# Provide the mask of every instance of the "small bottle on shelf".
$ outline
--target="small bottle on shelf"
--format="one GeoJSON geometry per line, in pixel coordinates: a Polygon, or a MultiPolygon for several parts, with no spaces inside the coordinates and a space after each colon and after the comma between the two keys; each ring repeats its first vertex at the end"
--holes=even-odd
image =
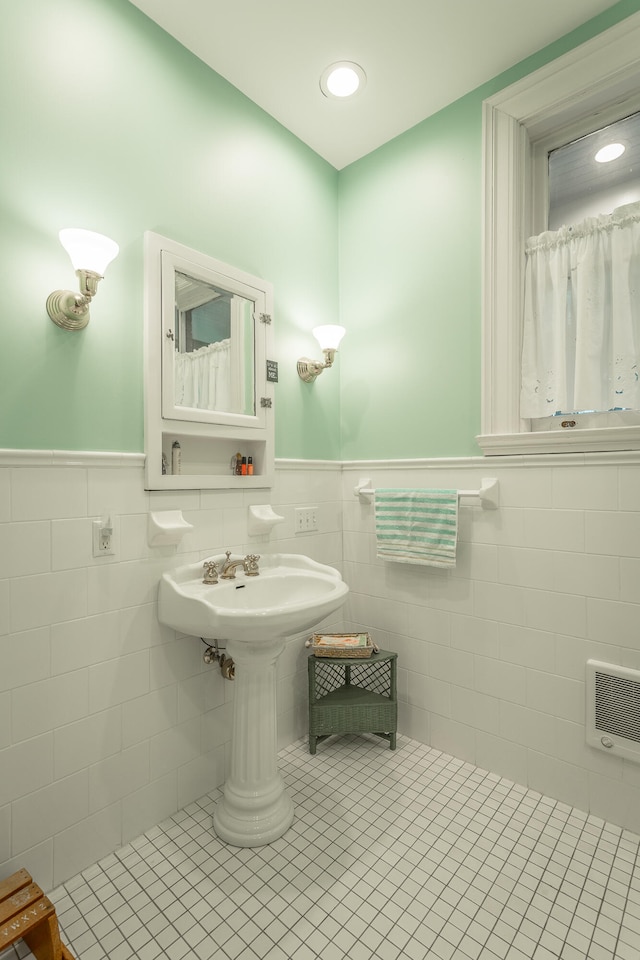
{"type": "Polygon", "coordinates": [[[252,476],[254,472],[252,456],[248,456],[247,461],[247,475],[252,476]]]}
{"type": "Polygon", "coordinates": [[[171,467],[173,475],[179,475],[181,472],[181,449],[180,444],[176,439],[172,445],[171,467]]]}
{"type": "Polygon", "coordinates": [[[246,457],[243,456],[241,459],[241,473],[242,477],[247,475],[247,462],[246,457]]]}
{"type": "Polygon", "coordinates": [[[234,472],[236,476],[240,476],[242,472],[241,463],[242,465],[242,456],[240,452],[238,452],[235,457],[234,472]]]}

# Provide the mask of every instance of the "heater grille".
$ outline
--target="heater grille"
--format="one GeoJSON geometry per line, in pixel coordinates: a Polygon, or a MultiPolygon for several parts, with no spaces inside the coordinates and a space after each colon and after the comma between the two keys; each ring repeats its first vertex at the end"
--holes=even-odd
{"type": "Polygon", "coordinates": [[[640,671],[595,661],[587,661],[587,741],[593,746],[640,763],[640,671]]]}

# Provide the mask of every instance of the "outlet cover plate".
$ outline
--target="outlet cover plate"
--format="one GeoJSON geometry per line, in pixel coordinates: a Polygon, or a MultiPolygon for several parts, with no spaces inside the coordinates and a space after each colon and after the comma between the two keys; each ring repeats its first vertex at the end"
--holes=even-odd
{"type": "Polygon", "coordinates": [[[104,520],[94,519],[92,522],[92,534],[93,556],[94,558],[106,556],[113,556],[116,554],[115,541],[115,531],[112,525],[110,534],[103,534],[108,525],[104,520]]]}

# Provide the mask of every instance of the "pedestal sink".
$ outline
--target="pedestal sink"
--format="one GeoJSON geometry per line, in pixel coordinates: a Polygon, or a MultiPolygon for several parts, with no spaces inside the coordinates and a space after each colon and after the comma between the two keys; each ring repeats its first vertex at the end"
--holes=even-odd
{"type": "MultiPolygon", "coordinates": [[[[231,769],[213,819],[216,832],[221,839],[235,846],[250,847],[267,844],[282,836],[293,822],[294,808],[278,769],[276,719],[276,664],[287,637],[312,628],[344,603],[348,590],[338,571],[304,556],[277,553],[260,559],[260,575],[250,577],[240,570],[235,579],[203,584],[203,562],[183,566],[162,575],[158,596],[158,617],[160,621],[183,633],[221,642],[236,664],[231,751],[231,769]]],[[[222,563],[223,556],[208,558],[222,563]]]]}

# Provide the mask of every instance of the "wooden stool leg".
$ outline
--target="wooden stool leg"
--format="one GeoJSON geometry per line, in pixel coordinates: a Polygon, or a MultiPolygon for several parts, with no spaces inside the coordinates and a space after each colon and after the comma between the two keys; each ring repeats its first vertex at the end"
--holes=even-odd
{"type": "Polygon", "coordinates": [[[56,913],[44,919],[27,934],[23,938],[28,947],[38,960],[62,960],[62,950],[56,913]]]}

